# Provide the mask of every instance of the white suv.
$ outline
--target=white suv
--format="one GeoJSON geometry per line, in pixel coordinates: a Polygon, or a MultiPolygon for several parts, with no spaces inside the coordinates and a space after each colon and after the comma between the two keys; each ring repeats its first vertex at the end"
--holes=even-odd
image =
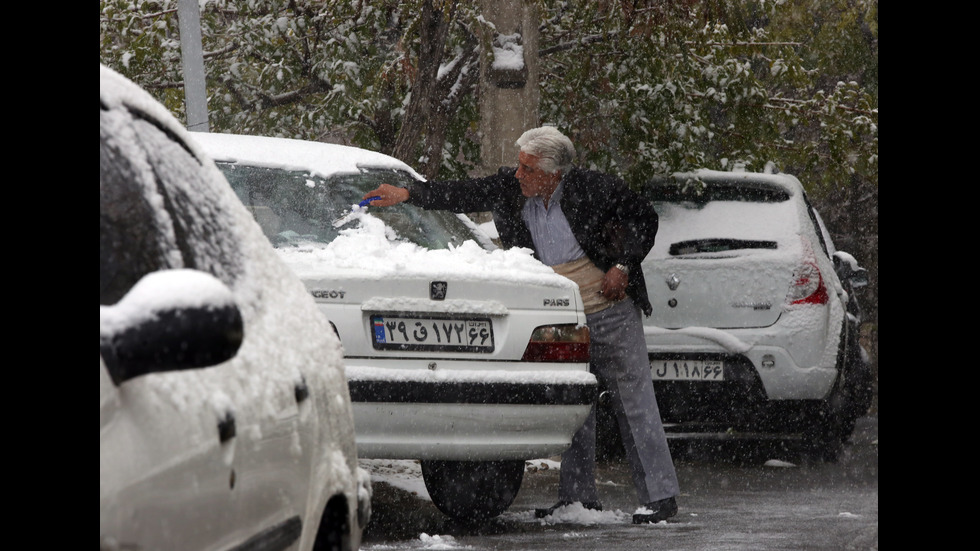
{"type": "Polygon", "coordinates": [[[500,250],[465,216],[421,209],[405,204],[382,209],[360,208],[362,196],[382,183],[405,184],[421,178],[408,166],[388,156],[356,148],[304,141],[211,133],[195,135],[198,142],[215,159],[241,200],[250,208],[283,259],[297,273],[333,325],[344,346],[359,458],[420,459],[425,484],[436,506],[448,516],[487,519],[508,508],[521,485],[525,460],[561,453],[585,419],[597,395],[596,379],[588,370],[589,335],[577,286],[534,259],[529,250],[500,250]]]}
{"type": "Polygon", "coordinates": [[[643,192],[653,201],[661,222],[656,243],[643,265],[654,314],[645,320],[645,333],[659,407],[670,437],[799,437],[807,450],[818,457],[833,460],[852,431],[856,419],[867,412],[871,398],[871,371],[857,339],[861,313],[853,289],[867,283],[865,272],[849,254],[836,251],[816,211],[810,206],[800,182],[791,175],[702,171],[652,181],[643,192]]]}

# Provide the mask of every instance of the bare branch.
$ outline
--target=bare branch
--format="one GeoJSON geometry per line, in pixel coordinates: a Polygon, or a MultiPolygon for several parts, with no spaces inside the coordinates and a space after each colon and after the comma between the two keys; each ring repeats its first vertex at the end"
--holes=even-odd
{"type": "Polygon", "coordinates": [[[154,13],[147,14],[139,16],[142,19],[148,19],[155,18],[161,16],[170,14],[178,12],[177,8],[173,8],[175,9],[166,10],[154,13]]]}
{"type": "Polygon", "coordinates": [[[329,85],[318,80],[314,80],[308,85],[298,89],[274,96],[260,93],[256,95],[261,99],[263,107],[281,106],[295,103],[304,99],[309,96],[329,89],[329,85]]]}
{"type": "Polygon", "coordinates": [[[558,52],[565,51],[595,43],[608,40],[619,34],[618,31],[611,31],[604,34],[587,36],[577,40],[561,43],[557,45],[539,50],[538,55],[544,57],[558,52]]]}
{"type": "Polygon", "coordinates": [[[758,46],[791,46],[795,47],[802,46],[802,42],[733,42],[729,43],[721,42],[712,42],[700,43],[692,41],[686,41],[684,45],[692,46],[701,45],[708,46],[731,47],[758,46]]]}
{"type": "Polygon", "coordinates": [[[208,59],[218,57],[234,51],[239,48],[239,44],[235,43],[231,43],[225,47],[218,50],[203,53],[203,58],[208,59]]]}

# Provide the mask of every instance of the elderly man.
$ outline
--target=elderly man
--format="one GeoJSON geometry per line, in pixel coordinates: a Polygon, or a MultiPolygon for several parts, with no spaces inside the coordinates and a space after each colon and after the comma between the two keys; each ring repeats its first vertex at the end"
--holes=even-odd
{"type": "MultiPolygon", "coordinates": [[[[633,514],[633,523],[659,522],[676,515],[679,487],[653,389],[640,315],[652,313],[640,264],[653,245],[659,219],[651,204],[630,190],[619,178],[574,167],[575,150],[571,141],[553,126],[528,130],[518,140],[518,168],[501,168],[495,175],[470,180],[421,182],[404,189],[384,184],[364,197],[380,196],[371,206],[388,206],[405,201],[423,208],[449,210],[457,213],[491,211],[503,246],[532,248],[537,258],[579,285],[591,334],[591,370],[610,393],[641,507],[633,514]]],[[[535,511],[541,519],[568,505],[579,503],[587,509],[602,510],[595,482],[595,413],[594,409],[562,457],[558,503],[535,511]]]]}

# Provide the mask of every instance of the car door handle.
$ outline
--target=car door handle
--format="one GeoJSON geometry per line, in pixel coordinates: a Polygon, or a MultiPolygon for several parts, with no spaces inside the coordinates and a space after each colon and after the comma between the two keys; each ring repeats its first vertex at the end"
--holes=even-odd
{"type": "Polygon", "coordinates": [[[234,414],[230,411],[228,411],[223,419],[221,419],[217,425],[220,442],[224,443],[236,436],[236,423],[234,414]]]}
{"type": "Polygon", "coordinates": [[[307,399],[309,395],[309,389],[305,380],[305,377],[302,377],[296,384],[294,388],[294,393],[297,404],[301,403],[307,399]]]}

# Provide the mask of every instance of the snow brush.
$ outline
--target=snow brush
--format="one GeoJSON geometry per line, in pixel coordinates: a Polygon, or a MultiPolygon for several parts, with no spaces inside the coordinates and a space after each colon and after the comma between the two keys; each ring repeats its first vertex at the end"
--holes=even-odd
{"type": "Polygon", "coordinates": [[[366,212],[368,205],[373,201],[381,199],[381,196],[373,196],[359,202],[357,205],[353,205],[351,211],[344,215],[334,220],[332,224],[334,228],[338,228],[350,222],[354,218],[357,213],[366,212]]]}

